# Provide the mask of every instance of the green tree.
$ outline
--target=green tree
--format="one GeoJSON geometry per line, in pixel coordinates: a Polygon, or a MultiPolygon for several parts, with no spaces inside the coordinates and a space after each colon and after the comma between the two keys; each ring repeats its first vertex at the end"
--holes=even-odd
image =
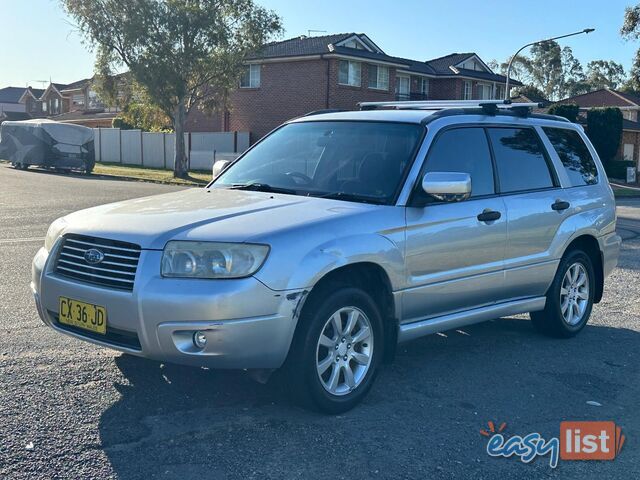
{"type": "Polygon", "coordinates": [[[625,78],[625,71],[623,66],[615,61],[607,60],[596,60],[588,62],[586,70],[586,81],[593,90],[607,88],[616,89],[623,85],[625,78]]]}
{"type": "Polygon", "coordinates": [[[188,177],[184,138],[184,126],[187,114],[194,108],[215,109],[225,105],[230,90],[236,86],[242,71],[243,60],[248,53],[257,50],[269,39],[282,31],[281,20],[275,13],[258,6],[250,0],[61,0],[66,11],[74,20],[89,45],[97,51],[96,70],[105,77],[124,65],[134,81],[141,86],[152,103],[171,120],[176,136],[174,162],[174,176],[188,177]]]}
{"type": "Polygon", "coordinates": [[[144,103],[132,102],[126,104],[122,112],[116,117],[112,123],[113,128],[130,129],[138,129],[150,132],[172,132],[171,120],[161,109],[150,103],[144,103]]]}
{"type": "Polygon", "coordinates": [[[533,101],[538,101],[545,102],[549,100],[546,97],[544,92],[538,88],[532,85],[526,84],[522,86],[515,89],[515,95],[523,95],[529,98],[533,101]]]}
{"type": "MultiPolygon", "coordinates": [[[[640,4],[635,6],[625,8],[624,21],[620,31],[623,37],[628,40],[636,40],[640,39],[640,4]]],[[[627,82],[625,84],[625,90],[640,92],[640,49],[636,52],[627,82]]]]}
{"type": "Polygon", "coordinates": [[[615,156],[619,149],[622,132],[623,117],[621,111],[617,108],[609,107],[605,108],[590,109],[587,115],[587,134],[602,161],[606,163],[610,162],[615,156]]]}
{"type": "Polygon", "coordinates": [[[567,119],[571,122],[576,123],[578,119],[579,109],[578,105],[574,104],[555,104],[550,107],[548,111],[549,114],[561,116],[567,119]]]}

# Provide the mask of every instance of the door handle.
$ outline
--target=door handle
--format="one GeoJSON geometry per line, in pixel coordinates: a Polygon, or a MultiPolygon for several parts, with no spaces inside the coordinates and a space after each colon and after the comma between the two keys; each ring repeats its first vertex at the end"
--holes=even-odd
{"type": "Polygon", "coordinates": [[[570,203],[566,201],[564,201],[557,199],[551,206],[551,208],[555,211],[562,211],[567,209],[570,207],[570,203]]]}
{"type": "Polygon", "coordinates": [[[501,217],[501,213],[497,211],[493,211],[489,209],[485,209],[483,212],[477,215],[477,219],[482,222],[488,222],[497,220],[501,217]]]}

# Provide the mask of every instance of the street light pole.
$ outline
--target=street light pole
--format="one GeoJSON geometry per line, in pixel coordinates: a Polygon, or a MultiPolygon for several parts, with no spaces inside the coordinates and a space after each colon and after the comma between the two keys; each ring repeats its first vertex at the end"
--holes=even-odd
{"type": "Polygon", "coordinates": [[[513,61],[521,51],[528,47],[538,44],[560,39],[581,34],[587,34],[592,32],[596,29],[588,28],[583,30],[542,40],[537,41],[529,43],[523,46],[519,49],[516,52],[511,58],[509,62],[506,77],[505,96],[504,101],[509,100],[510,95],[509,93],[510,73],[513,61]]]}

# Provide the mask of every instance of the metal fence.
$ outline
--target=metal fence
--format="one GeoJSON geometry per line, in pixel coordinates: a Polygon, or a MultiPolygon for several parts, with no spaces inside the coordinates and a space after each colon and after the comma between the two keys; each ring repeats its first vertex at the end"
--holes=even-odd
{"type": "MultiPolygon", "coordinates": [[[[115,128],[95,128],[94,132],[96,161],[172,169],[174,165],[174,156],[175,134],[171,133],[159,133],[143,132],[139,130],[123,130],[115,128]]],[[[249,147],[249,132],[194,132],[184,134],[189,168],[196,170],[210,170],[216,158],[232,158],[240,154],[249,147]]]]}

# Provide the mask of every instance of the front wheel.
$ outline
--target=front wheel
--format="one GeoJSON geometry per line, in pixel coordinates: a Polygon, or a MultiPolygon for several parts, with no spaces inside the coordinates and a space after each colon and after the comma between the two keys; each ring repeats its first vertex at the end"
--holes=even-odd
{"type": "Polygon", "coordinates": [[[345,287],[333,291],[323,298],[311,298],[303,311],[285,371],[287,376],[293,383],[293,395],[305,405],[329,413],[340,413],[351,409],[363,399],[373,384],[382,355],[383,345],[382,320],[378,307],[367,293],[357,288],[345,287]]]}
{"type": "Polygon", "coordinates": [[[547,293],[547,297],[545,309],[539,312],[532,312],[530,316],[535,328],[542,333],[550,336],[567,338],[576,335],[585,327],[592,311],[595,287],[595,278],[593,266],[590,258],[584,251],[576,250],[567,254],[561,261],[555,278],[547,293]]]}

